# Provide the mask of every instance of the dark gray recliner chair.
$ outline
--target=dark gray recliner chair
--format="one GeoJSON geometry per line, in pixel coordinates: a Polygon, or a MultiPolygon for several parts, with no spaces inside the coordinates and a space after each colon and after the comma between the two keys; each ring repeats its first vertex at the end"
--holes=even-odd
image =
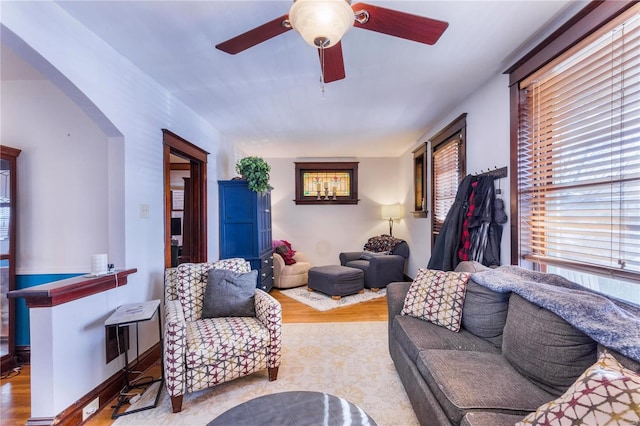
{"type": "Polygon", "coordinates": [[[374,291],[386,287],[388,283],[404,280],[404,273],[407,259],[409,255],[409,247],[405,240],[396,244],[389,253],[376,253],[371,251],[343,252],[339,255],[341,265],[354,268],[361,269],[364,273],[364,286],[374,291]]]}

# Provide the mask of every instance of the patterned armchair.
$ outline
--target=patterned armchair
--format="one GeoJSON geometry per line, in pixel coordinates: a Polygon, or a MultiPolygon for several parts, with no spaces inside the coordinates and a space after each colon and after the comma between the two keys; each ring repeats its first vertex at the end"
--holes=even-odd
{"type": "Polygon", "coordinates": [[[257,288],[255,294],[255,305],[256,317],[201,318],[209,269],[227,269],[239,272],[250,272],[250,266],[247,260],[236,258],[207,263],[187,263],[165,270],[165,321],[163,355],[166,387],[171,400],[174,414],[181,411],[183,396],[186,392],[193,392],[217,385],[268,368],[269,381],[276,380],[281,358],[281,328],[282,314],[281,305],[273,297],[257,288]]]}

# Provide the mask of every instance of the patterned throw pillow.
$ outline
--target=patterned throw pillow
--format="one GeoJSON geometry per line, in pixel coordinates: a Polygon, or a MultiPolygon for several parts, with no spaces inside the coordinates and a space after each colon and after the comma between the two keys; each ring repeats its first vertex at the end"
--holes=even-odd
{"type": "Polygon", "coordinates": [[[536,425],[604,425],[640,425],[640,374],[634,372],[625,368],[608,352],[603,352],[596,363],[587,369],[565,393],[557,399],[543,405],[520,422],[515,426],[536,425]]]}
{"type": "Polygon", "coordinates": [[[460,330],[462,311],[466,290],[466,286],[471,274],[466,272],[453,272],[425,269],[420,268],[405,298],[404,305],[400,315],[408,315],[431,322],[455,332],[460,330]]]}
{"type": "Polygon", "coordinates": [[[372,237],[368,239],[367,243],[364,244],[363,250],[367,251],[376,252],[388,252],[392,253],[396,246],[405,241],[394,237],[389,235],[383,234],[383,235],[372,237]]]}

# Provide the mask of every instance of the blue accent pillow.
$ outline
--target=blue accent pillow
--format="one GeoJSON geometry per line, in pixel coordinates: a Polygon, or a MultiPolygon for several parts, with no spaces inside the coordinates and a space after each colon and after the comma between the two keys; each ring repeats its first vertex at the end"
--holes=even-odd
{"type": "Polygon", "coordinates": [[[231,317],[255,317],[255,295],[258,272],[257,270],[252,270],[247,273],[239,273],[234,271],[221,269],[211,269],[208,274],[207,285],[205,289],[202,318],[231,317]]]}

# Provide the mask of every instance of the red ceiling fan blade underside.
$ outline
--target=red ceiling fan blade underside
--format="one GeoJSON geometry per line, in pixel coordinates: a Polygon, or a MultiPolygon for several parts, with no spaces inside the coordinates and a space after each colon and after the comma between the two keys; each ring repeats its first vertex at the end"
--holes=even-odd
{"type": "Polygon", "coordinates": [[[275,19],[215,46],[218,49],[230,54],[236,54],[240,52],[290,30],[292,28],[283,25],[283,21],[288,20],[288,15],[284,15],[275,19]]]}
{"type": "Polygon", "coordinates": [[[353,26],[360,28],[422,43],[432,45],[436,43],[448,26],[447,22],[441,21],[384,8],[363,3],[357,3],[352,5],[354,12],[357,13],[362,10],[366,10],[369,15],[369,20],[361,25],[356,19],[353,26]]]}
{"type": "MultiPolygon", "coordinates": [[[[448,27],[447,22],[432,19],[363,3],[356,3],[351,6],[357,19],[353,23],[355,27],[385,34],[430,45],[435,44],[448,27]],[[367,15],[367,19],[360,23],[358,19],[367,15]]],[[[288,31],[292,29],[290,25],[284,25],[284,21],[288,21],[288,15],[284,15],[215,46],[218,49],[230,54],[236,54],[247,49],[288,31]]],[[[318,49],[323,73],[323,82],[328,83],[346,78],[345,72],[342,47],[340,41],[332,47],[327,49],[318,49]]]]}
{"type": "Polygon", "coordinates": [[[323,79],[326,84],[334,81],[340,80],[345,78],[345,72],[341,42],[339,42],[335,45],[326,49],[318,49],[321,68],[323,71],[323,79]]]}

